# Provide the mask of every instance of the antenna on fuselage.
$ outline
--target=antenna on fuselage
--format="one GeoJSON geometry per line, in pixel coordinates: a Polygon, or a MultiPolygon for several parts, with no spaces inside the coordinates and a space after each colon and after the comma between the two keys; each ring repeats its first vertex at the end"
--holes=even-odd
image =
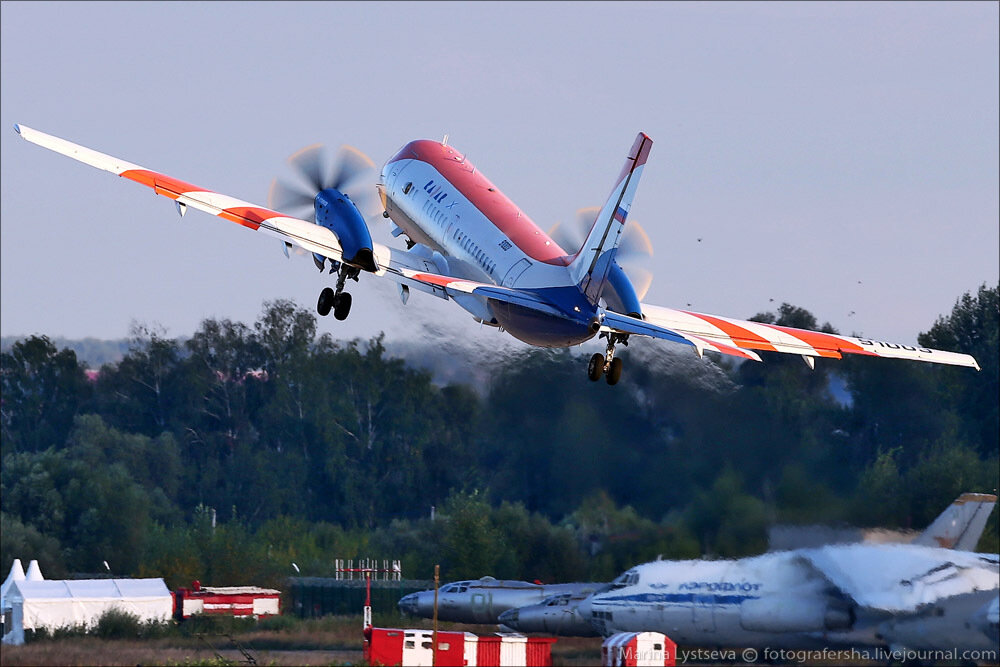
{"type": "Polygon", "coordinates": [[[446,146],[448,145],[448,141],[449,135],[445,134],[441,142],[442,146],[446,146]]]}

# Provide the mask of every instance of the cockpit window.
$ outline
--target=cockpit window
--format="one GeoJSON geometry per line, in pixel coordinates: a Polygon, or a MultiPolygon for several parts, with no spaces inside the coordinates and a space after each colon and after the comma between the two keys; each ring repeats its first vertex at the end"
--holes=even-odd
{"type": "Polygon", "coordinates": [[[639,580],[639,576],[637,572],[633,570],[622,574],[613,581],[611,585],[612,590],[623,588],[637,584],[639,580]]]}
{"type": "Polygon", "coordinates": [[[403,188],[402,192],[404,193],[402,194],[408,194],[412,188],[412,182],[408,182],[403,188]]]}

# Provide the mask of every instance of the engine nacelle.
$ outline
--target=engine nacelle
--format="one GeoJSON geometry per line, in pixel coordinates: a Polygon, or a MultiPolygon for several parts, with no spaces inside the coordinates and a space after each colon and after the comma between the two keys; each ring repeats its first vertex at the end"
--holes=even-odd
{"type": "Polygon", "coordinates": [[[817,632],[847,629],[853,625],[854,615],[849,605],[843,601],[822,597],[770,596],[758,599],[744,601],[740,606],[740,625],[747,630],[765,632],[817,632]]]}
{"type": "Polygon", "coordinates": [[[612,262],[607,275],[607,281],[602,295],[610,310],[620,313],[633,315],[641,313],[640,303],[636,292],[630,280],[622,269],[616,262],[612,262]]]}
{"type": "Polygon", "coordinates": [[[363,217],[349,197],[334,188],[329,188],[320,192],[315,199],[315,213],[316,223],[332,231],[336,235],[343,250],[343,262],[371,272],[376,270],[373,252],[373,244],[368,227],[363,217]]]}

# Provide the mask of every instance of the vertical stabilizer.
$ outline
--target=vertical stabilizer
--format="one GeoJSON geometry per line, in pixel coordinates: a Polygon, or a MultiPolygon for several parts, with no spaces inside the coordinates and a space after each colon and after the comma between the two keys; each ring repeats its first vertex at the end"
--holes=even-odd
{"type": "Polygon", "coordinates": [[[625,222],[652,144],[650,137],[640,131],[636,138],[621,172],[610,195],[598,214],[586,240],[569,267],[572,279],[586,295],[591,304],[596,304],[600,299],[620,241],[625,222]]]}
{"type": "Polygon", "coordinates": [[[965,493],[957,499],[922,533],[914,540],[912,544],[949,548],[968,551],[974,551],[997,500],[997,496],[989,494],[965,493]]]}

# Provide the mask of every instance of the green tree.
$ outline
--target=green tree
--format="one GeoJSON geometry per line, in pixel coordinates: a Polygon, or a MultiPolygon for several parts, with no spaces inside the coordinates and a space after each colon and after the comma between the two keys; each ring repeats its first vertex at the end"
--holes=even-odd
{"type": "Polygon", "coordinates": [[[967,293],[958,299],[951,313],[938,319],[928,332],[920,334],[917,339],[921,345],[973,355],[982,367],[980,373],[973,373],[964,368],[939,368],[935,374],[944,400],[959,415],[960,433],[983,456],[995,456],[1000,446],[1000,420],[998,395],[1000,391],[1000,330],[1000,287],[988,288],[984,283],[975,294],[967,293]]]}
{"type": "Polygon", "coordinates": [[[764,502],[748,494],[743,489],[742,476],[731,468],[726,468],[719,475],[710,489],[697,493],[687,512],[689,524],[702,541],[704,553],[727,557],[735,557],[761,553],[766,549],[766,537],[767,517],[764,502]]]}
{"type": "Polygon", "coordinates": [[[181,369],[181,351],[177,340],[165,338],[163,330],[135,323],[130,331],[130,350],[119,363],[102,366],[97,384],[97,406],[102,417],[112,425],[125,431],[154,436],[186,422],[185,406],[191,399],[181,369]]]}
{"type": "Polygon", "coordinates": [[[47,336],[32,336],[22,341],[15,342],[10,351],[0,354],[0,394],[3,398],[0,408],[0,421],[3,454],[40,451],[51,446],[62,446],[69,431],[76,411],[90,399],[92,388],[85,375],[85,367],[78,363],[75,353],[68,349],[58,350],[47,336]]]}
{"type": "Polygon", "coordinates": [[[49,578],[60,578],[67,573],[60,543],[56,538],[42,534],[36,527],[4,512],[0,512],[0,568],[8,568],[15,558],[20,558],[24,566],[33,559],[38,560],[42,572],[49,578]]]}
{"type": "Polygon", "coordinates": [[[496,571],[497,566],[504,558],[507,545],[502,534],[492,522],[490,508],[484,497],[477,492],[468,493],[462,492],[453,494],[446,500],[441,512],[446,523],[443,537],[444,557],[442,568],[450,579],[474,579],[496,571]]]}

